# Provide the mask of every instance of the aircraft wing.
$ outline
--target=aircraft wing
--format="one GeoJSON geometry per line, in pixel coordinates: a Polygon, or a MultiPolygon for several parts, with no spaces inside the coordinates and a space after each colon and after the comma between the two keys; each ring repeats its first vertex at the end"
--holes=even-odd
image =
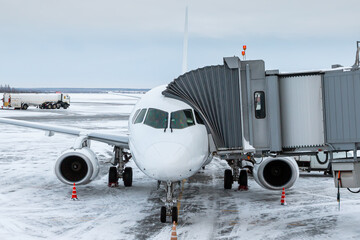
{"type": "Polygon", "coordinates": [[[128,135],[118,135],[105,133],[91,132],[85,130],[63,127],[55,126],[51,125],[35,123],[30,122],[4,118],[0,118],[0,123],[2,123],[14,125],[24,127],[37,129],[46,131],[50,133],[49,136],[53,136],[53,133],[58,133],[76,136],[87,136],[88,139],[106,143],[115,146],[123,147],[128,149],[128,135]]]}
{"type": "Polygon", "coordinates": [[[138,100],[142,98],[140,96],[136,96],[128,94],[118,93],[111,92],[111,94],[116,95],[127,97],[135,99],[139,99],[138,100]]]}

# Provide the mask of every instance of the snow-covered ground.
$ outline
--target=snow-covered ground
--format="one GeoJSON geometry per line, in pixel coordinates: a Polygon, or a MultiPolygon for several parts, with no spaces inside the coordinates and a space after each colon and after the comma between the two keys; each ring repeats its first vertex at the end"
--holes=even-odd
{"type": "MultiPolygon", "coordinates": [[[[134,163],[130,163],[134,170],[133,188],[125,188],[122,184],[117,188],[107,188],[107,173],[112,153],[112,147],[102,143],[92,142],[92,148],[98,156],[102,168],[98,179],[85,186],[77,186],[78,201],[71,201],[72,186],[62,184],[56,177],[53,171],[54,163],[63,151],[71,147],[75,138],[59,134],[49,138],[41,131],[0,124],[0,239],[170,239],[171,223],[164,224],[160,223],[160,208],[162,204],[160,198],[164,197],[164,190],[157,190],[157,182],[147,177],[137,169],[134,163]]],[[[249,181],[250,191],[223,190],[223,170],[228,167],[224,161],[214,160],[207,168],[181,184],[181,193],[179,223],[177,229],[178,239],[347,239],[360,239],[360,196],[341,189],[341,208],[339,212],[333,180],[319,173],[313,174],[303,173],[297,184],[286,192],[287,207],[280,205],[281,192],[262,189],[251,177],[249,181]]],[[[30,107],[27,111],[0,110],[0,117],[9,117],[23,120],[116,133],[127,132],[127,118],[136,100],[116,95],[104,94],[71,94],[72,104],[68,110],[42,110],[30,107]]]]}

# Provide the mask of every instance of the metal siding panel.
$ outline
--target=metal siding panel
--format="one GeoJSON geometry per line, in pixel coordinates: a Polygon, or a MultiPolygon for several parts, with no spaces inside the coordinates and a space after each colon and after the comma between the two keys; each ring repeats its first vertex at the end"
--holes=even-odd
{"type": "Polygon", "coordinates": [[[360,92],[360,71],[349,71],[347,72],[337,71],[335,72],[329,72],[325,74],[324,83],[324,88],[328,90],[324,96],[326,116],[326,121],[327,143],[336,143],[343,144],[356,143],[360,142],[360,98],[358,93],[360,92]]]}
{"type": "Polygon", "coordinates": [[[335,112],[336,126],[337,138],[342,139],[344,138],[343,129],[343,124],[342,117],[343,113],[342,106],[341,83],[337,77],[335,77],[335,81],[334,83],[335,87],[334,89],[335,93],[333,97],[335,100],[335,112]]]}
{"type": "Polygon", "coordinates": [[[356,138],[356,131],[353,130],[356,129],[355,111],[356,111],[354,99],[354,78],[351,76],[348,77],[347,91],[348,95],[347,96],[347,100],[349,108],[348,123],[349,138],[353,140],[357,139],[356,138]]]}
{"type": "Polygon", "coordinates": [[[355,102],[354,100],[355,114],[355,128],[357,129],[354,129],[356,133],[356,139],[359,139],[360,137],[360,110],[359,112],[360,106],[360,93],[359,95],[360,87],[360,74],[358,74],[354,76],[354,96],[355,102]]]}
{"type": "Polygon", "coordinates": [[[328,98],[330,101],[329,100],[328,110],[330,111],[330,115],[329,115],[331,124],[328,127],[328,128],[331,132],[330,137],[330,139],[334,139],[338,134],[337,133],[337,129],[336,124],[337,126],[336,115],[336,97],[330,97],[332,96],[336,96],[335,93],[336,95],[335,88],[336,90],[335,84],[336,82],[334,77],[333,76],[330,80],[329,89],[329,93],[328,98]]]}
{"type": "Polygon", "coordinates": [[[266,77],[267,91],[267,98],[268,100],[267,109],[269,121],[269,125],[270,131],[269,133],[270,137],[270,151],[282,151],[281,126],[280,107],[279,84],[278,80],[279,81],[277,76],[268,76],[270,77],[266,77]]]}
{"type": "Polygon", "coordinates": [[[318,146],[324,145],[324,130],[323,121],[322,100],[321,79],[321,75],[310,75],[312,76],[281,77],[280,82],[281,119],[282,127],[283,147],[288,148],[295,147],[318,146]]]}
{"type": "Polygon", "coordinates": [[[343,131],[343,135],[345,139],[349,139],[350,138],[349,123],[349,111],[348,92],[348,86],[347,88],[348,82],[348,76],[347,76],[343,79],[341,87],[342,102],[341,102],[343,113],[341,117],[342,121],[343,131]]]}

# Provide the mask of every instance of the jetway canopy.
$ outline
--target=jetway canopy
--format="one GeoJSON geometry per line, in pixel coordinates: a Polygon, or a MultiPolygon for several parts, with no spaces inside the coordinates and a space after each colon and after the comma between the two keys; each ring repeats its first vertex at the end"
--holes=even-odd
{"type": "Polygon", "coordinates": [[[183,101],[187,103],[199,112],[212,136],[217,149],[237,149],[242,147],[242,135],[241,114],[239,88],[239,61],[232,61],[227,64],[226,59],[224,65],[204,67],[184,74],[180,76],[168,85],[163,94],[168,97],[172,97],[183,101]]]}

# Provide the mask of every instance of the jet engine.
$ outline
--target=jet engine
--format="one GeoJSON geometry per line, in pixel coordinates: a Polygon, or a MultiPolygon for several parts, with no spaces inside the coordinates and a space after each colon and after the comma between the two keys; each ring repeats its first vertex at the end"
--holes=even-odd
{"type": "Polygon", "coordinates": [[[70,149],[66,151],[60,156],[56,162],[55,167],[55,174],[59,180],[66,184],[71,184],[75,183],[79,185],[88,183],[96,178],[98,174],[100,169],[97,157],[91,149],[87,147],[84,147],[80,149],[70,149]]]}
{"type": "Polygon", "coordinates": [[[294,183],[295,183],[299,176],[299,171],[298,166],[294,158],[288,157],[283,157],[275,158],[269,157],[264,159],[259,163],[254,165],[253,174],[255,181],[261,186],[267,189],[274,190],[278,190],[284,188],[288,188],[292,187],[294,183]]]}

